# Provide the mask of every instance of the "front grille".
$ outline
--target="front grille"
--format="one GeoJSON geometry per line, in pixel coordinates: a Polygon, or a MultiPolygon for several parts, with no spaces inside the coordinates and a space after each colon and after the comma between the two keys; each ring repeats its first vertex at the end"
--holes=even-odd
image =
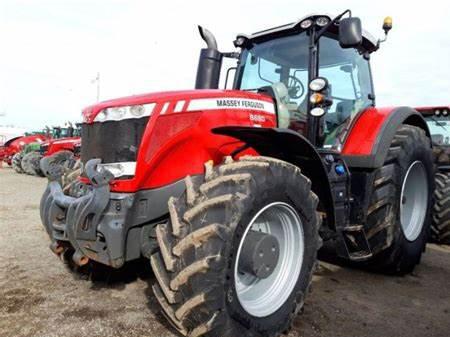
{"type": "Polygon", "coordinates": [[[84,163],[93,158],[101,158],[103,163],[110,163],[136,161],[138,149],[148,120],[148,117],[137,119],[129,119],[118,121],[98,122],[91,124],[82,124],[82,131],[81,160],[84,163]]]}

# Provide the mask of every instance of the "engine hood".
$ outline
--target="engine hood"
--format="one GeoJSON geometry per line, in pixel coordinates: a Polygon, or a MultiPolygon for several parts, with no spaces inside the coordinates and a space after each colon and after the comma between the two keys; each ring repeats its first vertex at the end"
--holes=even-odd
{"type": "Polygon", "coordinates": [[[171,110],[176,112],[202,110],[202,106],[197,103],[202,100],[206,104],[206,99],[223,99],[223,104],[229,108],[243,108],[274,111],[272,98],[268,96],[251,92],[236,90],[186,90],[184,91],[179,91],[157,92],[131,96],[104,101],[86,108],[82,111],[84,123],[93,123],[95,118],[100,111],[107,108],[134,105],[155,103],[156,106],[155,113],[159,113],[171,110]]]}
{"type": "Polygon", "coordinates": [[[31,136],[26,136],[15,138],[9,141],[7,144],[5,142],[5,146],[22,147],[30,143],[37,142],[41,143],[47,139],[45,136],[41,135],[29,135],[31,136]]]}

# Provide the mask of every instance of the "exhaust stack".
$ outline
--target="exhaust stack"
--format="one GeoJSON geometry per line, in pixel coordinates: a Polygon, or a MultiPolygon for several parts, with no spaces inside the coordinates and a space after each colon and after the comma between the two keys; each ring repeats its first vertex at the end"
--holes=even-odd
{"type": "Polygon", "coordinates": [[[196,80],[195,89],[217,89],[219,85],[220,73],[221,68],[222,64],[222,59],[223,55],[218,50],[216,39],[212,33],[206,29],[200,26],[198,26],[199,31],[202,38],[207,44],[207,48],[201,49],[198,66],[196,80]]]}

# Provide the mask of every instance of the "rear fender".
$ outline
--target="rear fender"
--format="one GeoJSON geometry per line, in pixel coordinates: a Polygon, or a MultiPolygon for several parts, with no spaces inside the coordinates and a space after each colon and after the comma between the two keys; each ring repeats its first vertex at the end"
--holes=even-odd
{"type": "Polygon", "coordinates": [[[419,112],[412,108],[408,107],[398,107],[396,108],[386,108],[380,109],[374,108],[370,108],[362,112],[356,119],[346,139],[342,152],[342,156],[349,167],[358,168],[366,168],[373,169],[381,167],[385,161],[391,143],[399,127],[404,124],[415,126],[423,129],[430,138],[430,133],[425,120],[419,112]]]}
{"type": "Polygon", "coordinates": [[[261,155],[276,158],[288,162],[301,168],[303,174],[311,180],[312,184],[312,189],[319,198],[322,205],[327,214],[330,224],[335,224],[335,217],[331,187],[326,169],[319,154],[311,143],[305,138],[299,134],[289,129],[269,128],[241,127],[228,126],[216,128],[212,130],[213,133],[237,138],[255,150],[261,155]]]}

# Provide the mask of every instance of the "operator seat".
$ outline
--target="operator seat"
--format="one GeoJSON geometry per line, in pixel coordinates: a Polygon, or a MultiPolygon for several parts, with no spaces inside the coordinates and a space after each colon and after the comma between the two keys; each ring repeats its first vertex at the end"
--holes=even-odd
{"type": "Polygon", "coordinates": [[[295,113],[299,111],[296,103],[290,102],[290,98],[287,87],[283,82],[278,82],[271,85],[272,92],[274,97],[277,104],[278,118],[278,126],[281,128],[288,128],[295,113]]]}

